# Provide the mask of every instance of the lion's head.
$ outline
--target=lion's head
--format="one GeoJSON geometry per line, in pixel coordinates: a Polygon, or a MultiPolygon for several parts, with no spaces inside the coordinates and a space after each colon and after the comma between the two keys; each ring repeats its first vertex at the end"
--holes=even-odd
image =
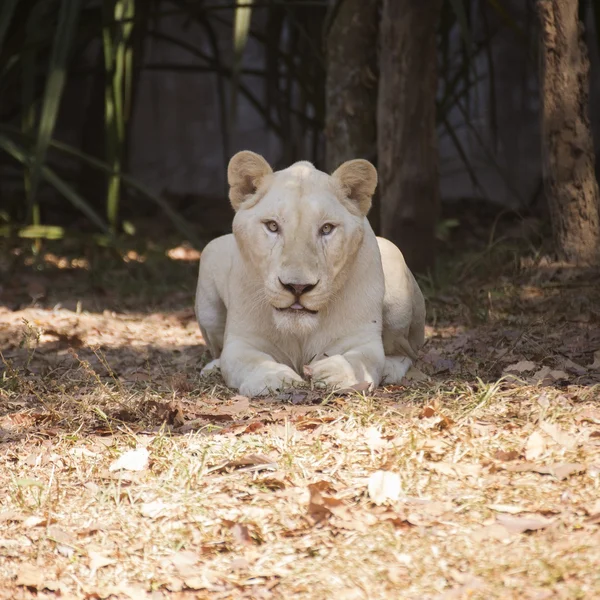
{"type": "Polygon", "coordinates": [[[231,159],[228,169],[231,202],[236,214],[233,221],[233,232],[244,261],[261,281],[256,297],[248,301],[268,303],[272,307],[275,324],[278,328],[307,332],[318,326],[320,313],[326,312],[328,305],[342,287],[363,240],[368,224],[366,218],[377,183],[376,169],[367,160],[354,160],[344,163],[331,175],[321,172],[308,162],[300,162],[275,173],[262,156],[244,150],[231,159]]]}

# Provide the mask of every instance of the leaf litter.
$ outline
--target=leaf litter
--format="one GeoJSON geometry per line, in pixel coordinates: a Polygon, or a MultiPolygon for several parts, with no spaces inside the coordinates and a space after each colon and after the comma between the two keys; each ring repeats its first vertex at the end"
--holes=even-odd
{"type": "MultiPolygon", "coordinates": [[[[155,312],[140,312],[139,304],[88,312],[56,307],[57,284],[44,283],[46,299],[13,311],[0,307],[3,377],[0,388],[0,498],[0,598],[207,598],[435,598],[448,597],[523,598],[600,596],[600,582],[594,577],[600,560],[600,450],[598,405],[600,336],[596,314],[588,310],[588,322],[569,312],[582,298],[581,290],[538,286],[538,274],[523,268],[514,283],[500,276],[429,298],[437,322],[427,325],[427,343],[413,373],[402,384],[372,391],[364,385],[335,394],[318,387],[289,390],[270,398],[248,399],[226,388],[217,373],[200,379],[203,347],[191,308],[193,291],[155,312]],[[482,322],[479,316],[500,291],[492,312],[482,322]]],[[[594,296],[587,306],[600,305],[594,296]]]]}

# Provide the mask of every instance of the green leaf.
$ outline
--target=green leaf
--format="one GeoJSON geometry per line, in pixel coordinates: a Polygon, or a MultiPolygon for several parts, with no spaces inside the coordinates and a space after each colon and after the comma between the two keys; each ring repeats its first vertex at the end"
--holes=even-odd
{"type": "Polygon", "coordinates": [[[229,129],[230,133],[234,132],[237,114],[237,99],[243,56],[248,40],[251,22],[253,0],[237,0],[234,12],[233,40],[234,54],[234,59],[232,71],[231,92],[230,119],[229,129]]]}
{"type": "Polygon", "coordinates": [[[117,229],[121,190],[121,180],[119,176],[122,167],[122,163],[126,126],[132,91],[131,85],[132,79],[131,66],[133,62],[130,41],[135,15],[135,0],[104,0],[103,5],[104,16],[107,21],[112,16],[115,21],[104,26],[102,35],[105,67],[105,123],[106,157],[108,163],[112,165],[115,174],[108,177],[107,201],[106,206],[108,222],[113,232],[117,229]]]}
{"type": "Polygon", "coordinates": [[[46,157],[48,147],[53,134],[66,76],[67,62],[72,42],[77,30],[77,22],[81,6],[81,0],[63,0],[60,6],[57,26],[50,58],[40,117],[34,161],[32,167],[29,195],[30,205],[34,202],[41,173],[46,157]]]}
{"type": "Polygon", "coordinates": [[[129,221],[125,220],[122,224],[123,231],[128,235],[135,235],[136,229],[134,225],[134,224],[129,221]]]}
{"type": "Polygon", "coordinates": [[[32,225],[16,230],[8,226],[4,226],[0,227],[0,236],[5,237],[9,237],[14,232],[16,233],[17,237],[31,239],[61,239],[65,237],[65,230],[63,227],[57,226],[32,225]]]}

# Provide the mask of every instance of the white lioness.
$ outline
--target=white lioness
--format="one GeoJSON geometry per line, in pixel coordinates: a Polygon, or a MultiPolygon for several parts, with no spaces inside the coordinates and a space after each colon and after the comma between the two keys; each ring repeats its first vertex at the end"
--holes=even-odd
{"type": "Polygon", "coordinates": [[[366,217],[377,182],[376,170],[367,160],[351,160],[341,165],[331,176],[302,161],[275,173],[263,157],[247,150],[234,155],[228,166],[229,197],[234,210],[233,233],[213,240],[202,252],[195,308],[200,328],[213,360],[203,371],[219,366],[227,385],[250,397],[303,382],[301,374],[309,373],[312,379],[340,389],[360,383],[398,383],[406,373],[424,340],[425,307],[423,296],[399,249],[388,240],[376,237],[366,217]]]}

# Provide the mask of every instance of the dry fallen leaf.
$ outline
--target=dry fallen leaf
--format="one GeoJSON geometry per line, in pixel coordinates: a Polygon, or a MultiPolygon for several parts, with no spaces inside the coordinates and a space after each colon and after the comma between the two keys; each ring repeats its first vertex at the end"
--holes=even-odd
{"type": "Polygon", "coordinates": [[[204,574],[203,575],[185,578],[184,582],[183,582],[186,588],[194,591],[206,589],[207,590],[211,590],[214,586],[204,574]]]}
{"type": "Polygon", "coordinates": [[[600,424],[600,410],[588,408],[576,414],[576,422],[590,422],[596,424],[600,424]]]}
{"type": "Polygon", "coordinates": [[[43,570],[38,566],[24,563],[20,565],[17,575],[16,586],[22,586],[39,590],[43,589],[44,585],[44,577],[43,570]]]}
{"type": "Polygon", "coordinates": [[[343,519],[349,520],[351,518],[348,507],[343,500],[329,496],[324,495],[323,492],[332,492],[333,488],[330,482],[323,480],[308,485],[308,488],[310,496],[308,508],[308,513],[317,523],[334,515],[343,519]]]}
{"type": "Polygon", "coordinates": [[[568,371],[573,373],[577,375],[583,375],[587,372],[587,368],[577,363],[570,359],[565,359],[564,366],[568,371]]]}
{"type": "Polygon", "coordinates": [[[236,469],[240,471],[255,471],[266,470],[277,471],[277,462],[267,455],[259,454],[249,454],[234,460],[227,461],[208,467],[207,473],[215,472],[218,473],[230,469],[236,469]]]}
{"type": "Polygon", "coordinates": [[[237,415],[248,411],[250,405],[250,401],[248,397],[238,395],[231,398],[234,404],[227,405],[223,405],[219,407],[219,412],[226,414],[233,415],[237,415]]]}
{"type": "Polygon", "coordinates": [[[546,443],[542,435],[538,431],[534,431],[527,440],[525,450],[525,456],[528,461],[531,461],[536,459],[543,455],[546,450],[546,443]]]}
{"type": "Polygon", "coordinates": [[[184,578],[195,576],[197,573],[198,569],[196,565],[200,562],[200,556],[195,552],[187,550],[181,550],[168,557],[180,576],[184,578]]]}
{"type": "Polygon", "coordinates": [[[27,517],[19,511],[12,509],[11,510],[5,511],[0,513],[0,523],[5,522],[16,522],[25,521],[27,517]]]}
{"type": "Polygon", "coordinates": [[[107,527],[104,523],[97,521],[91,521],[88,525],[77,531],[77,536],[85,536],[107,529],[107,527]]]}
{"type": "Polygon", "coordinates": [[[557,479],[562,480],[566,479],[571,475],[580,473],[586,471],[586,465],[579,463],[560,463],[549,466],[549,474],[554,475],[557,479]]]}
{"type": "Polygon", "coordinates": [[[377,516],[379,521],[391,523],[395,527],[404,529],[409,528],[413,525],[407,520],[405,515],[394,512],[387,511],[377,516]]]}
{"type": "Polygon", "coordinates": [[[570,377],[569,376],[565,371],[561,370],[551,370],[549,374],[553,379],[558,380],[562,380],[567,379],[570,377]]]}
{"type": "Polygon", "coordinates": [[[555,522],[540,515],[533,514],[528,516],[518,517],[506,514],[497,515],[497,521],[511,533],[522,533],[528,531],[533,531],[545,528],[555,522]]]}
{"type": "Polygon", "coordinates": [[[579,463],[558,463],[551,465],[537,465],[533,463],[520,463],[502,467],[508,471],[521,472],[535,472],[541,474],[554,475],[557,479],[562,480],[568,478],[570,475],[583,472],[586,470],[586,465],[579,463]]]}
{"type": "Polygon", "coordinates": [[[600,525],[600,511],[599,513],[593,514],[586,518],[584,522],[587,524],[596,525],[600,525]]]}
{"type": "Polygon", "coordinates": [[[116,560],[112,559],[106,557],[100,553],[89,549],[88,553],[89,561],[90,575],[92,578],[99,569],[116,563],[116,560]]]}
{"type": "Polygon", "coordinates": [[[233,539],[235,540],[235,542],[241,545],[252,545],[253,542],[248,526],[244,524],[235,522],[230,527],[233,539]]]}
{"type": "Polygon", "coordinates": [[[427,439],[422,444],[422,449],[427,452],[433,455],[443,455],[449,448],[449,443],[439,437],[427,439]]]}
{"type": "Polygon", "coordinates": [[[576,447],[578,441],[572,436],[563,431],[558,425],[542,421],[539,425],[542,430],[548,435],[558,444],[568,449],[572,449],[576,447]]]}
{"type": "Polygon", "coordinates": [[[75,553],[75,538],[71,533],[67,532],[55,525],[50,525],[47,529],[47,535],[49,539],[56,543],[56,549],[58,553],[69,558],[75,553]]]}
{"type": "Polygon", "coordinates": [[[163,516],[176,505],[171,504],[167,504],[160,500],[140,504],[140,514],[145,517],[149,518],[154,519],[160,516],[163,516]]]}
{"type": "Polygon", "coordinates": [[[591,503],[589,504],[584,507],[586,511],[589,516],[593,516],[597,514],[600,514],[600,499],[598,499],[591,503]]]}
{"type": "Polygon", "coordinates": [[[420,511],[429,515],[438,517],[443,515],[451,511],[453,507],[452,501],[427,501],[419,503],[417,506],[420,511]]]}
{"type": "Polygon", "coordinates": [[[506,372],[516,372],[520,373],[530,371],[536,368],[537,365],[534,362],[526,360],[523,360],[513,364],[507,366],[504,370],[506,372]]]}
{"type": "Polygon", "coordinates": [[[371,475],[368,482],[368,492],[370,497],[375,504],[380,505],[389,501],[397,501],[400,495],[401,489],[401,483],[399,474],[389,471],[378,470],[371,475]]]}
{"type": "Polygon", "coordinates": [[[149,453],[147,449],[143,447],[139,447],[136,449],[127,451],[116,460],[111,463],[108,470],[111,472],[119,470],[134,471],[142,471],[148,467],[149,453]]]}
{"type": "MultiPolygon", "coordinates": [[[[48,522],[46,518],[39,516],[33,515],[26,518],[23,522],[23,526],[26,528],[30,528],[40,526],[45,526],[48,522]]],[[[51,522],[54,522],[54,519],[51,518],[51,522]]]]}
{"type": "Polygon", "coordinates": [[[494,504],[489,504],[488,508],[497,512],[512,514],[517,514],[522,512],[526,512],[527,509],[516,505],[494,504]]]}
{"type": "Polygon", "coordinates": [[[421,411],[419,415],[419,418],[431,418],[437,415],[436,411],[434,407],[430,405],[426,405],[421,411]]]}
{"type": "Polygon", "coordinates": [[[366,430],[364,435],[366,444],[370,449],[374,451],[383,449],[389,447],[389,441],[382,439],[380,431],[375,427],[371,426],[366,430]]]}
{"type": "Polygon", "coordinates": [[[585,507],[585,509],[588,515],[584,522],[587,524],[591,524],[593,525],[600,524],[600,499],[597,499],[595,502],[585,507]]]}
{"type": "Polygon", "coordinates": [[[508,539],[510,535],[507,529],[498,523],[495,523],[490,525],[485,526],[480,529],[474,531],[471,536],[474,541],[478,543],[488,541],[489,539],[503,541],[508,539]]]}
{"type": "Polygon", "coordinates": [[[472,463],[452,463],[441,461],[436,462],[430,462],[425,465],[427,469],[450,477],[454,477],[458,476],[463,477],[477,477],[480,475],[482,467],[478,464],[472,463]]]}
{"type": "Polygon", "coordinates": [[[494,455],[494,459],[506,462],[516,460],[519,456],[519,452],[514,450],[508,451],[504,451],[498,450],[494,455]]]}
{"type": "Polygon", "coordinates": [[[546,393],[541,393],[537,400],[537,403],[540,407],[544,409],[548,409],[550,405],[550,402],[548,397],[546,393]]]}
{"type": "Polygon", "coordinates": [[[600,475],[600,464],[591,464],[587,469],[587,471],[590,477],[595,478],[599,477],[600,475]]]}

